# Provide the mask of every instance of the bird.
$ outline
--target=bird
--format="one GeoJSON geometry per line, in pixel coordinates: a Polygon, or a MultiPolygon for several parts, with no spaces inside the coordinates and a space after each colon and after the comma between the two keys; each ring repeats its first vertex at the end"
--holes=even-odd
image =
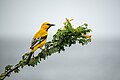
{"type": "Polygon", "coordinates": [[[33,53],[38,49],[40,48],[41,50],[42,48],[46,42],[48,35],[48,30],[51,26],[55,26],[55,24],[52,24],[48,22],[44,22],[41,26],[41,27],[38,31],[34,36],[31,42],[30,51],[30,53],[26,62],[26,64],[29,64],[29,62],[33,53]]]}

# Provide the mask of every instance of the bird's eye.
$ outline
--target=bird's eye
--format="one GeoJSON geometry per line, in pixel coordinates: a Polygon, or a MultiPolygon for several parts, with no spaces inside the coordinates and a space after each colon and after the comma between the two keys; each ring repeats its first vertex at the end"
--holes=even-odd
{"type": "Polygon", "coordinates": [[[51,24],[46,24],[49,26],[51,26],[51,24]]]}

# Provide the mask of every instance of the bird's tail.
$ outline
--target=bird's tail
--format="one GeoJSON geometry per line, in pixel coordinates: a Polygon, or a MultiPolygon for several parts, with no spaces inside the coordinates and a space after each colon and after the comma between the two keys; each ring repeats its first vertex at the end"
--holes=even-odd
{"type": "Polygon", "coordinates": [[[29,64],[30,58],[31,60],[32,54],[35,52],[30,52],[30,53],[26,62],[26,64],[29,64]]]}

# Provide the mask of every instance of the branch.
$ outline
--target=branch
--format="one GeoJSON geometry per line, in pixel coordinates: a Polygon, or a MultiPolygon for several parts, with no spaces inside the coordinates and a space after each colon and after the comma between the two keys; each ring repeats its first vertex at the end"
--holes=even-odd
{"type": "MultiPolygon", "coordinates": [[[[4,80],[8,75],[9,77],[9,74],[15,70],[16,70],[20,67],[18,66],[15,67],[7,72],[3,77],[2,79],[4,80]]],[[[0,80],[1,80],[1,79],[0,78],[0,80]]]]}
{"type": "Polygon", "coordinates": [[[65,23],[64,21],[64,25],[63,29],[58,29],[58,30],[54,36],[53,34],[53,39],[45,44],[45,48],[39,53],[38,54],[37,56],[33,56],[30,60],[28,64],[27,61],[28,57],[30,54],[31,53],[26,53],[22,56],[22,60],[18,61],[20,62],[14,66],[10,65],[7,65],[5,68],[5,70],[2,74],[1,72],[0,79],[0,80],[4,80],[7,76],[8,78],[12,72],[17,73],[21,70],[19,69],[22,68],[27,65],[30,66],[34,67],[35,66],[43,60],[47,59],[45,58],[52,55],[53,54],[58,52],[59,54],[61,51],[65,51],[65,47],[69,47],[74,44],[76,44],[76,42],[78,42],[83,45],[88,44],[90,41],[91,43],[91,35],[88,34],[91,32],[91,29],[88,29],[87,26],[88,26],[85,22],[83,25],[76,27],[78,28],[73,28],[72,23],[71,25],[71,21],[74,19],[68,20],[67,18],[65,23]]]}

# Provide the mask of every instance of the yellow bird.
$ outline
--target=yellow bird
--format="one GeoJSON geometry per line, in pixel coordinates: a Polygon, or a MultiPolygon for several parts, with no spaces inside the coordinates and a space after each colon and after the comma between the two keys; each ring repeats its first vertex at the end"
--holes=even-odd
{"type": "Polygon", "coordinates": [[[32,55],[38,48],[42,48],[43,46],[46,42],[46,40],[48,36],[48,29],[52,26],[56,26],[53,24],[48,23],[50,22],[44,22],[38,32],[34,35],[33,40],[32,40],[30,49],[31,49],[30,53],[26,62],[28,64],[30,60],[32,55]]]}

